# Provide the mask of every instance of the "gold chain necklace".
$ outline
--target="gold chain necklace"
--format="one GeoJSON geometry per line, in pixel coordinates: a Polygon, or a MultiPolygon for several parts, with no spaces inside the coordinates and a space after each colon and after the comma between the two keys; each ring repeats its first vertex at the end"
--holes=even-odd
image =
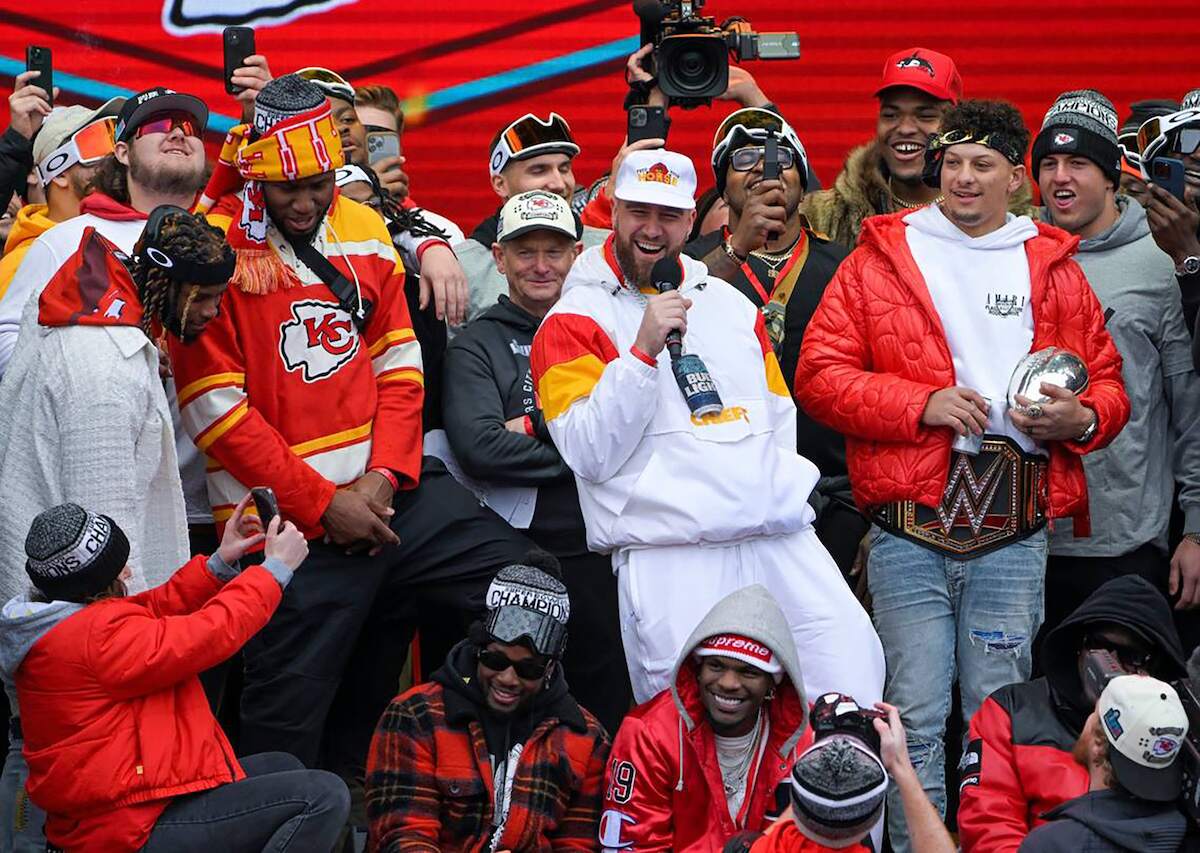
{"type": "Polygon", "coordinates": [[[795,241],[785,249],[775,253],[768,253],[762,249],[756,250],[752,250],[749,254],[765,262],[770,266],[776,266],[784,262],[790,258],[801,236],[799,233],[795,241]]]}
{"type": "Polygon", "coordinates": [[[888,178],[888,188],[893,204],[901,208],[909,210],[915,210],[923,208],[933,204],[939,204],[944,200],[944,196],[940,194],[930,202],[909,202],[902,199],[896,195],[892,186],[892,177],[888,178]]]}

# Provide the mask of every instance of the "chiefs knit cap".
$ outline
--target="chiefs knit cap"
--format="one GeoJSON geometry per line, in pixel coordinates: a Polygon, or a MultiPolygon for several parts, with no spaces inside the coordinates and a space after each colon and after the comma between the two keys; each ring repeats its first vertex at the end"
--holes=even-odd
{"type": "Polygon", "coordinates": [[[274,125],[287,118],[315,109],[326,101],[326,95],[318,86],[293,74],[274,78],[268,82],[259,93],[255,101],[254,128],[261,134],[270,130],[274,125]]]}
{"type": "Polygon", "coordinates": [[[1035,179],[1039,172],[1040,161],[1053,154],[1075,154],[1092,160],[1115,185],[1119,185],[1121,166],[1121,151],[1118,144],[1118,117],[1113,104],[1102,94],[1095,90],[1081,89],[1061,94],[1045,115],[1041,130],[1034,141],[1032,152],[1032,166],[1035,179]]]}
{"type": "Polygon", "coordinates": [[[67,503],[43,511],[34,519],[25,542],[26,571],[36,588],[51,599],[78,601],[102,591],[116,579],[127,564],[130,546],[125,534],[109,516],[87,512],[77,504],[67,503]]]}

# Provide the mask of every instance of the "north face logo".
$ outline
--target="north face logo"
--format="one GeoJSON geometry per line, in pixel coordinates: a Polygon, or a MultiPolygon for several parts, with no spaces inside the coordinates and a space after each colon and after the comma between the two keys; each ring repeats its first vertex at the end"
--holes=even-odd
{"type": "Polygon", "coordinates": [[[336,303],[313,300],[301,300],[290,305],[293,319],[280,325],[280,352],[287,371],[301,370],[304,382],[315,382],[330,376],[352,359],[359,349],[361,340],[349,314],[336,303]]]}

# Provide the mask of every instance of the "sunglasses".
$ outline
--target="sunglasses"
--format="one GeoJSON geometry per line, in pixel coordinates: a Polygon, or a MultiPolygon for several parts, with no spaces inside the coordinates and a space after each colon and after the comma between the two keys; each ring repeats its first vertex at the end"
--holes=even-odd
{"type": "Polygon", "coordinates": [[[65,142],[47,155],[37,167],[41,182],[44,186],[76,164],[92,165],[111,153],[114,147],[114,131],[116,119],[112,117],[105,117],[89,124],[80,129],[65,142]]]}
{"type": "MultiPolygon", "coordinates": [[[[751,147],[738,148],[731,156],[730,164],[735,171],[745,172],[753,169],[765,157],[765,149],[761,147],[751,147]]],[[[779,168],[788,169],[793,166],[795,160],[793,151],[789,148],[781,146],[777,149],[779,168]]]]}
{"type": "Polygon", "coordinates": [[[295,71],[295,75],[318,85],[328,94],[333,94],[353,103],[355,99],[355,90],[351,83],[337,73],[325,68],[317,67],[308,67],[295,71]]]}
{"type": "Polygon", "coordinates": [[[192,114],[181,112],[171,112],[152,115],[135,129],[134,138],[140,138],[151,133],[169,133],[177,127],[187,136],[200,138],[201,134],[198,122],[192,114]]]}
{"type": "Polygon", "coordinates": [[[1082,647],[1088,650],[1102,650],[1112,652],[1125,668],[1132,670],[1149,670],[1154,660],[1154,653],[1131,648],[1117,641],[1100,635],[1089,634],[1084,637],[1082,647]]]}
{"type": "Polygon", "coordinates": [[[540,150],[551,148],[570,151],[572,155],[578,154],[579,150],[566,120],[556,113],[551,113],[548,119],[544,121],[531,113],[527,113],[513,122],[504,129],[492,151],[489,165],[491,174],[500,174],[511,159],[520,156],[530,156],[540,150]]]}
{"type": "Polygon", "coordinates": [[[539,662],[531,658],[514,661],[501,652],[483,649],[479,651],[478,660],[483,666],[498,673],[502,673],[511,667],[519,678],[530,681],[539,680],[544,677],[551,661],[539,662]]]}

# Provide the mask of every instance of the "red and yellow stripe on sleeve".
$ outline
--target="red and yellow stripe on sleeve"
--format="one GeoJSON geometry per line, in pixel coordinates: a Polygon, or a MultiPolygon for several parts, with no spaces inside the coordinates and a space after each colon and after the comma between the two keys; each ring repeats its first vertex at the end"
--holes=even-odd
{"type": "Polygon", "coordinates": [[[534,340],[530,358],[533,377],[544,416],[549,421],[566,411],[576,401],[589,395],[602,374],[607,364],[618,357],[618,352],[607,334],[593,319],[577,314],[562,313],[549,316],[540,327],[534,340]]]}
{"type": "Polygon", "coordinates": [[[408,381],[424,386],[421,351],[414,332],[411,328],[399,328],[387,332],[372,343],[368,349],[372,362],[372,369],[378,385],[400,381],[408,381]]]}
{"type": "Polygon", "coordinates": [[[756,312],[755,332],[760,344],[763,355],[768,389],[773,393],[790,399],[792,395],[789,391],[765,328],[765,321],[761,311],[756,312]]]}
{"type": "Polygon", "coordinates": [[[179,390],[177,395],[184,426],[201,452],[207,452],[210,447],[248,414],[248,403],[244,390],[245,374],[240,372],[224,372],[201,377],[179,390]]]}

